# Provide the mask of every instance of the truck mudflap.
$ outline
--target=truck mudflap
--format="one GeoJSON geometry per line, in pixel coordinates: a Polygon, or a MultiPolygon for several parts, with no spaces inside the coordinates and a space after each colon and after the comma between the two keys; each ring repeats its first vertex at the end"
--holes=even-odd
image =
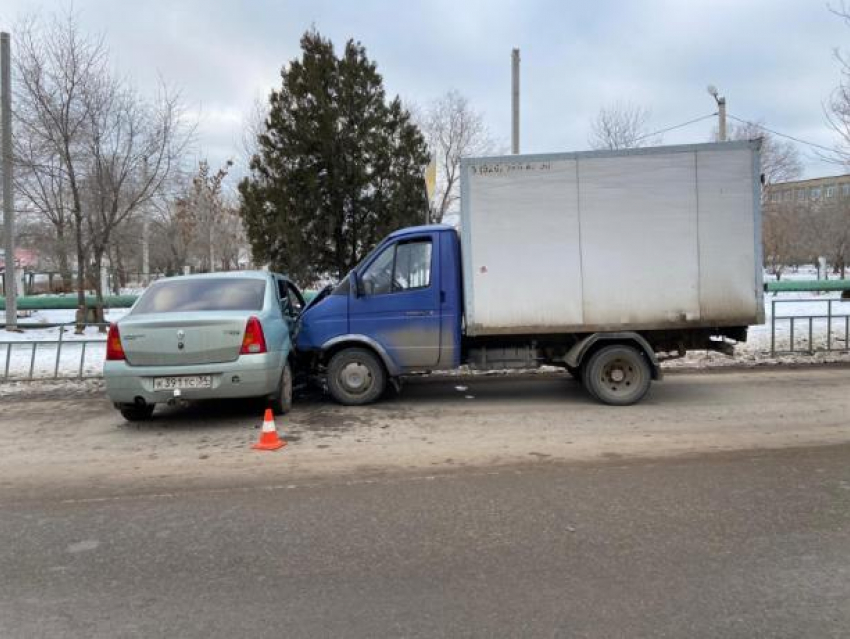
{"type": "Polygon", "coordinates": [[[662,374],[658,360],[654,351],[647,340],[638,333],[628,332],[596,333],[586,336],[569,349],[564,358],[565,363],[572,368],[579,368],[585,356],[592,346],[600,342],[617,343],[633,343],[643,352],[649,362],[653,380],[662,380],[662,374]]]}

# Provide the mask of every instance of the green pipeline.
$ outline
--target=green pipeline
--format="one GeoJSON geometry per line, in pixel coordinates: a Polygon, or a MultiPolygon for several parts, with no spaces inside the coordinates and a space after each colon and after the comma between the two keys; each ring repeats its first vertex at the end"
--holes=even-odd
{"type": "Polygon", "coordinates": [[[841,291],[850,291],[850,280],[817,280],[803,281],[781,280],[779,281],[769,281],[765,283],[765,290],[768,292],[818,292],[841,291]]]}

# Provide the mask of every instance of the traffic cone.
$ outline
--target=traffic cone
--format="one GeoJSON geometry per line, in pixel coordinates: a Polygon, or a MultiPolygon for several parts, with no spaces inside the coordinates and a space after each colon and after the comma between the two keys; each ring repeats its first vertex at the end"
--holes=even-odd
{"type": "Polygon", "coordinates": [[[273,413],[271,409],[266,409],[260,438],[258,442],[251,447],[256,450],[276,450],[286,445],[286,441],[279,438],[277,432],[273,417],[273,413]]]}

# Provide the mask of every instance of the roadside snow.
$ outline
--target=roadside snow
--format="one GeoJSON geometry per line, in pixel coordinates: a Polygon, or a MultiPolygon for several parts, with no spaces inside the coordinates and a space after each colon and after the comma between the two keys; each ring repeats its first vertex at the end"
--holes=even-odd
{"type": "MultiPolygon", "coordinates": [[[[105,334],[96,327],[87,327],[81,335],[74,334],[74,310],[42,310],[34,313],[21,322],[27,324],[40,324],[67,323],[67,326],[26,329],[21,332],[0,331],[0,379],[19,379],[27,377],[42,378],[92,377],[101,375],[105,356],[105,334]],[[59,346],[60,331],[62,343],[60,352],[59,346]]],[[[126,314],[127,309],[113,309],[106,312],[106,321],[115,321],[126,314]]]]}

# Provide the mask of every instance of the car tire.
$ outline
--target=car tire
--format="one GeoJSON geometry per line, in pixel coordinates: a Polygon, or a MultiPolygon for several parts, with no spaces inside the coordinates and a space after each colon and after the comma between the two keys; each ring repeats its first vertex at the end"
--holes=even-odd
{"type": "Polygon", "coordinates": [[[282,372],[278,390],[271,401],[271,408],[275,415],[281,415],[289,413],[292,407],[293,387],[293,379],[291,367],[288,361],[285,364],[282,372]]]}
{"type": "Polygon", "coordinates": [[[651,382],[651,369],[644,355],[637,348],[621,345],[610,345],[602,348],[592,355],[584,368],[584,384],[589,393],[598,400],[608,405],[623,406],[635,404],[643,398],[649,390],[651,382]]]}
{"type": "Polygon", "coordinates": [[[362,405],[374,402],[382,395],[385,389],[387,377],[383,364],[372,352],[362,348],[347,348],[335,354],[330,360],[327,370],[327,381],[328,389],[333,399],[342,405],[362,405]]]}
{"type": "Polygon", "coordinates": [[[123,406],[118,409],[125,420],[129,422],[148,421],[152,416],[155,408],[155,404],[145,404],[144,406],[130,405],[123,406]]]}

